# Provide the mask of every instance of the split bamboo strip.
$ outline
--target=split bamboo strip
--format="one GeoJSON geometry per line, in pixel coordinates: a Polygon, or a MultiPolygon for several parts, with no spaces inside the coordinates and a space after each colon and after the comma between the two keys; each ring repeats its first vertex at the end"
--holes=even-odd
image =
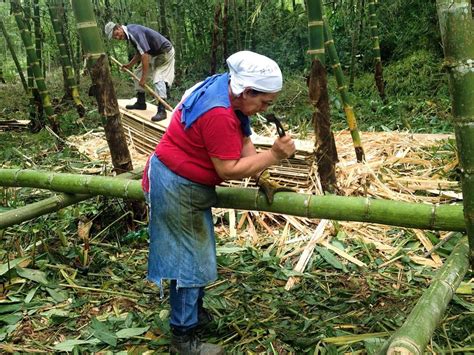
{"type": "MultiPolygon", "coordinates": [[[[429,252],[433,249],[433,245],[423,231],[415,229],[414,232],[418,239],[426,249],[428,253],[429,252]]],[[[436,264],[441,265],[442,265],[442,261],[440,257],[436,254],[430,254],[431,257],[436,264]]]]}
{"type": "MultiPolygon", "coordinates": [[[[356,197],[346,197],[331,195],[317,196],[291,192],[280,192],[275,195],[273,204],[268,204],[266,197],[257,189],[243,188],[217,187],[218,202],[214,207],[246,210],[263,211],[312,218],[366,222],[383,224],[422,229],[461,231],[465,231],[465,222],[463,218],[463,209],[461,205],[444,205],[422,204],[356,197]]],[[[130,199],[145,200],[140,182],[109,177],[59,173],[52,173],[23,169],[0,169],[0,186],[31,187],[47,189],[67,193],[103,195],[130,199]]]]}
{"type": "Polygon", "coordinates": [[[423,354],[426,347],[434,331],[445,311],[447,306],[467,271],[469,266],[469,262],[468,257],[469,247],[466,239],[462,239],[455,247],[443,266],[438,272],[432,282],[431,286],[423,294],[401,328],[394,333],[378,354],[388,354],[392,355],[401,354],[423,354]]]}
{"type": "MultiPolygon", "coordinates": [[[[329,221],[327,220],[321,220],[314,232],[309,242],[306,246],[297,263],[295,267],[294,266],[294,271],[303,272],[310,259],[310,258],[317,243],[324,235],[325,229],[329,221]]],[[[285,286],[285,290],[288,291],[294,286],[298,278],[292,275],[288,280],[285,286]]]]}

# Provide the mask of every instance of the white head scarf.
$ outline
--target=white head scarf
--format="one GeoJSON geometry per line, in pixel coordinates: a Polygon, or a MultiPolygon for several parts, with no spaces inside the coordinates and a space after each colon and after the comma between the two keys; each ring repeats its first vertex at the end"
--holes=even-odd
{"type": "Polygon", "coordinates": [[[261,92],[270,93],[280,92],[282,85],[282,73],[277,63],[271,59],[265,56],[249,51],[241,51],[232,55],[227,59],[227,63],[230,70],[230,85],[234,95],[239,95],[243,92],[245,88],[250,88],[261,92]]]}
{"type": "Polygon", "coordinates": [[[108,22],[105,26],[104,31],[108,39],[111,39],[113,34],[113,31],[116,25],[114,22],[108,22]]]}

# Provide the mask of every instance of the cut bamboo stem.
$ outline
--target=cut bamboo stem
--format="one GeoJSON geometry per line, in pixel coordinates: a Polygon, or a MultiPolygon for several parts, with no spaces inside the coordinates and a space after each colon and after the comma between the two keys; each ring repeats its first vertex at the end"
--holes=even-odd
{"type": "MultiPolygon", "coordinates": [[[[4,212],[0,214],[0,230],[49,213],[54,212],[66,207],[94,197],[96,195],[84,194],[71,194],[63,193],[51,197],[10,211],[4,212]]],[[[143,172],[143,168],[138,168],[130,172],[118,175],[116,178],[125,179],[136,179],[140,178],[143,172]]]]}
{"type": "MultiPolygon", "coordinates": [[[[307,265],[313,252],[316,245],[320,239],[324,236],[324,232],[327,225],[329,221],[324,219],[323,218],[318,225],[300,257],[293,271],[299,272],[303,272],[307,265]]],[[[296,276],[291,276],[288,280],[285,286],[285,290],[288,291],[294,286],[296,282],[299,278],[295,277],[296,276]]]]}
{"type": "MultiPolygon", "coordinates": [[[[261,211],[311,218],[377,223],[412,228],[436,230],[459,231],[465,232],[466,228],[462,205],[439,205],[420,203],[414,203],[359,197],[346,197],[331,195],[318,196],[291,192],[280,192],[275,195],[273,203],[268,205],[265,195],[257,189],[225,187],[216,188],[218,200],[214,207],[244,210],[261,211]]],[[[23,187],[30,187],[46,189],[67,193],[100,195],[140,200],[145,200],[140,182],[109,177],[59,173],[51,173],[25,169],[0,169],[0,186],[23,187]]]]}
{"type": "Polygon", "coordinates": [[[443,266],[438,272],[432,282],[430,287],[424,292],[401,328],[394,333],[378,354],[387,354],[391,355],[402,354],[423,354],[426,347],[434,331],[442,317],[449,303],[467,271],[469,267],[469,261],[468,257],[469,247],[467,242],[467,238],[463,238],[455,247],[443,266]]]}

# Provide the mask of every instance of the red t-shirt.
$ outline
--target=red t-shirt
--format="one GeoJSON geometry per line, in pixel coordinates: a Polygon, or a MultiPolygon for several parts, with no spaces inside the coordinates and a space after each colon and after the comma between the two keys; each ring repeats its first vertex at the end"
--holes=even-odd
{"type": "Polygon", "coordinates": [[[216,107],[205,113],[186,130],[181,122],[181,110],[176,110],[164,135],[154,152],[168,168],[175,173],[194,182],[211,186],[220,184],[222,180],[218,175],[211,160],[211,156],[223,160],[238,160],[241,156],[244,136],[241,129],[240,121],[232,108],[216,107]]]}

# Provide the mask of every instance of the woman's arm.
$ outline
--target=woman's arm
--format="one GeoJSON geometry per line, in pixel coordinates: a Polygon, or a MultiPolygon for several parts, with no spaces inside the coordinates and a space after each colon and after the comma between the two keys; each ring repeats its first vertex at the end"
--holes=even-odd
{"type": "Polygon", "coordinates": [[[241,158],[237,160],[222,160],[217,158],[211,157],[213,163],[219,177],[224,180],[237,179],[253,176],[272,165],[279,163],[280,160],[287,158],[295,152],[295,146],[290,136],[287,135],[277,139],[274,143],[271,149],[257,154],[254,146],[250,139],[244,141],[241,158]]]}

